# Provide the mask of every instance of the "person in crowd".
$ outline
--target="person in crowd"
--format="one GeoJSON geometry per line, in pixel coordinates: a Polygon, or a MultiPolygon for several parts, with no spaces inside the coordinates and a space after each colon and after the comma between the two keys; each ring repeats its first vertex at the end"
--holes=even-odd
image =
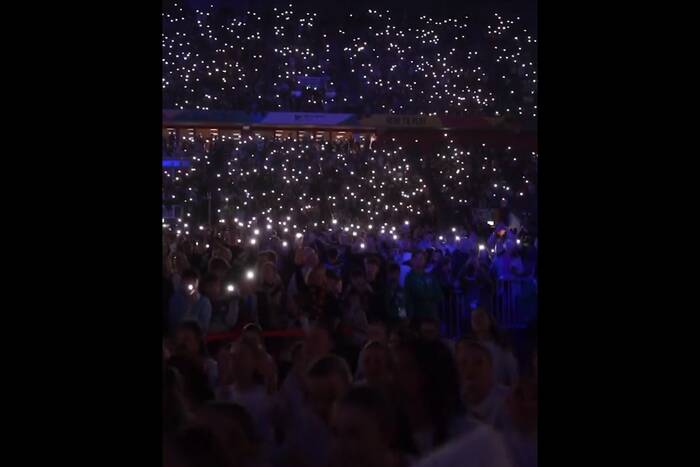
{"type": "Polygon", "coordinates": [[[506,400],[506,417],[501,428],[505,442],[511,453],[515,467],[537,467],[538,463],[537,452],[537,438],[538,431],[537,426],[538,416],[537,393],[537,380],[532,377],[527,377],[520,380],[506,400]]]}
{"type": "Polygon", "coordinates": [[[367,341],[368,323],[367,310],[364,308],[362,298],[359,292],[352,290],[346,297],[341,320],[341,325],[343,326],[346,335],[353,346],[360,347],[367,341]]]}
{"type": "Polygon", "coordinates": [[[253,279],[247,277],[239,282],[238,291],[230,303],[226,319],[226,323],[230,328],[241,329],[246,325],[250,323],[259,323],[259,303],[258,296],[253,279]]]}
{"type": "Polygon", "coordinates": [[[277,365],[273,357],[267,351],[263,337],[263,332],[261,327],[254,323],[249,323],[243,327],[240,339],[248,342],[259,350],[256,360],[256,381],[264,384],[270,394],[277,390],[278,380],[277,376],[278,374],[277,365]]]}
{"type": "Polygon", "coordinates": [[[326,269],[326,288],[327,292],[334,300],[339,301],[342,293],[342,280],[339,274],[333,270],[326,269]]]}
{"type": "Polygon", "coordinates": [[[240,467],[261,467],[266,464],[264,460],[265,456],[264,447],[257,435],[255,423],[249,412],[242,406],[233,402],[213,401],[201,408],[196,415],[198,421],[209,428],[227,452],[228,457],[235,460],[240,467]]]}
{"type": "Polygon", "coordinates": [[[497,255],[501,254],[505,249],[505,243],[509,238],[508,231],[507,227],[503,223],[499,223],[489,237],[487,241],[487,245],[488,249],[493,251],[497,255]]]}
{"type": "Polygon", "coordinates": [[[487,424],[500,427],[504,422],[504,408],[505,402],[511,392],[508,387],[498,384],[494,380],[494,376],[491,353],[485,346],[475,341],[463,339],[458,344],[456,350],[456,359],[461,383],[462,397],[469,416],[487,424]]]}
{"type": "Polygon", "coordinates": [[[264,384],[256,377],[259,359],[263,358],[261,349],[250,341],[242,338],[234,344],[230,356],[230,363],[225,367],[229,373],[223,378],[226,384],[219,386],[217,390],[217,400],[234,402],[241,405],[251,414],[256,426],[256,435],[266,445],[271,446],[274,439],[273,435],[272,414],[273,400],[264,384]]]}
{"type": "Polygon", "coordinates": [[[201,288],[203,295],[209,299],[212,307],[212,313],[209,326],[209,333],[221,333],[229,330],[230,328],[226,321],[233,292],[228,290],[225,291],[219,276],[209,273],[203,277],[201,288]]]}
{"type": "Polygon", "coordinates": [[[327,271],[331,271],[335,273],[338,277],[342,276],[343,267],[343,263],[340,257],[340,253],[338,249],[334,247],[330,247],[326,252],[326,257],[327,259],[324,265],[327,271]]]}
{"type": "Polygon", "coordinates": [[[294,256],[294,271],[292,277],[290,278],[287,290],[287,294],[290,298],[300,293],[303,293],[307,286],[308,278],[312,270],[318,266],[319,260],[317,253],[313,248],[307,246],[302,248],[297,249],[294,256]]]}
{"type": "Polygon", "coordinates": [[[208,353],[204,335],[196,322],[183,322],[176,330],[174,342],[175,346],[174,352],[174,356],[193,362],[196,367],[201,368],[201,370],[206,377],[210,389],[214,390],[218,381],[218,364],[208,353]]]}
{"type": "Polygon", "coordinates": [[[418,467],[450,467],[458,465],[462,467],[515,467],[508,448],[501,435],[487,425],[478,425],[472,430],[429,454],[414,465],[418,467]]]}
{"type": "Polygon", "coordinates": [[[171,298],[169,309],[169,317],[170,329],[173,330],[180,324],[187,321],[195,321],[205,335],[208,331],[212,313],[211,303],[208,298],[200,293],[199,288],[199,274],[195,271],[190,269],[182,273],[182,286],[171,298]]]}
{"type": "Polygon", "coordinates": [[[400,281],[400,265],[393,263],[388,266],[387,284],[384,295],[385,317],[387,322],[393,325],[407,318],[405,298],[405,293],[400,281]]]}
{"type": "Polygon", "coordinates": [[[334,345],[331,335],[331,331],[322,323],[313,323],[304,340],[296,343],[291,350],[292,358],[292,368],[283,382],[277,401],[276,412],[279,425],[283,426],[286,433],[290,430],[294,419],[298,417],[303,407],[303,402],[305,386],[306,371],[311,364],[320,358],[330,353],[334,345]]]}
{"type": "Polygon", "coordinates": [[[368,303],[367,314],[370,320],[386,320],[386,309],[384,305],[385,287],[385,281],[381,272],[381,262],[378,256],[373,254],[364,258],[365,278],[366,282],[369,287],[370,291],[368,298],[368,303]]]}
{"type": "Polygon", "coordinates": [[[182,376],[176,368],[166,364],[163,368],[162,406],[163,422],[163,431],[166,435],[177,432],[189,423],[192,417],[190,406],[185,393],[185,383],[182,376]]]}
{"type": "Polygon", "coordinates": [[[356,384],[364,384],[386,392],[388,393],[392,376],[391,364],[392,364],[391,354],[387,345],[377,341],[368,341],[366,345],[364,346],[360,356],[362,360],[363,375],[362,379],[356,379],[356,384]]]}
{"type": "Polygon", "coordinates": [[[284,465],[297,466],[324,467],[330,462],[330,454],[331,434],[330,425],[333,408],[337,401],[341,399],[350,387],[352,381],[351,374],[346,362],[338,356],[330,354],[318,359],[310,365],[306,373],[306,396],[304,405],[299,417],[295,420],[294,429],[289,432],[282,447],[280,454],[284,465]]]}
{"type": "Polygon", "coordinates": [[[395,386],[400,407],[406,414],[413,436],[413,440],[418,452],[422,456],[472,428],[474,424],[464,416],[461,406],[458,376],[454,360],[450,351],[442,342],[413,339],[399,345],[394,352],[395,386]]]}
{"type": "Polygon", "coordinates": [[[413,255],[412,268],[406,279],[405,291],[407,312],[409,318],[416,324],[419,319],[431,316],[435,317],[439,316],[443,301],[442,291],[437,281],[430,275],[425,273],[425,268],[426,258],[424,252],[418,251],[413,255]]]}
{"type": "Polygon", "coordinates": [[[512,279],[523,276],[524,272],[523,262],[518,253],[518,248],[516,243],[513,239],[509,239],[504,242],[503,250],[497,255],[492,264],[493,274],[496,278],[503,280],[512,279]]]}
{"type": "Polygon", "coordinates": [[[333,413],[332,428],[331,467],[408,467],[412,459],[401,441],[399,419],[391,402],[383,393],[370,386],[353,387],[337,404],[333,413]]]}
{"type": "Polygon", "coordinates": [[[177,371],[181,384],[183,400],[190,411],[195,411],[201,406],[214,398],[214,392],[212,388],[212,382],[217,383],[220,369],[206,357],[206,349],[199,348],[197,336],[192,338],[191,334],[202,334],[195,323],[183,323],[182,328],[178,330],[180,337],[175,339],[175,350],[166,363],[167,366],[177,371]],[[185,329],[189,326],[193,329],[185,329]]]}
{"type": "Polygon", "coordinates": [[[411,271],[411,266],[413,255],[411,251],[404,251],[401,255],[397,260],[400,268],[400,274],[399,283],[401,287],[405,287],[405,281],[408,275],[411,271]]]}
{"type": "Polygon", "coordinates": [[[472,311],[471,318],[472,338],[488,348],[491,353],[491,358],[494,375],[496,383],[511,387],[514,385],[518,378],[518,363],[513,354],[507,346],[505,339],[498,328],[495,318],[480,307],[478,307],[472,311]]]}
{"type": "Polygon", "coordinates": [[[286,327],[286,322],[285,317],[282,312],[283,287],[281,278],[277,270],[275,263],[271,261],[264,261],[260,267],[261,273],[257,297],[261,298],[258,309],[258,315],[261,326],[265,329],[280,329],[286,327]]]}

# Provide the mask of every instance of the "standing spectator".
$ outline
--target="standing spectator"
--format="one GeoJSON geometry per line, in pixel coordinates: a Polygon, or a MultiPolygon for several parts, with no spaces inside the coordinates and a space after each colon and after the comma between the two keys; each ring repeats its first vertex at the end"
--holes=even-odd
{"type": "Polygon", "coordinates": [[[413,439],[419,454],[423,455],[470,429],[472,425],[460,412],[460,403],[458,375],[451,352],[439,341],[427,341],[414,339],[400,344],[395,352],[395,362],[396,374],[395,385],[401,409],[406,413],[413,435],[413,439]]]}
{"type": "Polygon", "coordinates": [[[247,340],[240,340],[233,346],[232,351],[229,355],[231,360],[227,368],[230,373],[225,379],[229,383],[219,387],[217,399],[234,402],[244,407],[251,415],[256,425],[256,435],[269,447],[273,441],[273,435],[271,419],[272,411],[272,400],[263,384],[256,380],[257,363],[260,359],[260,349],[247,340]]]}
{"type": "Polygon", "coordinates": [[[424,252],[420,251],[414,254],[412,262],[412,269],[406,279],[405,289],[407,313],[410,319],[416,324],[419,319],[427,317],[438,317],[443,303],[443,297],[441,289],[438,283],[433,276],[425,273],[425,266],[426,258],[424,252]]]}
{"type": "Polygon", "coordinates": [[[333,435],[331,467],[408,467],[409,459],[400,442],[399,429],[399,421],[389,399],[379,391],[370,387],[355,387],[349,391],[337,405],[333,415],[333,435]]]}
{"type": "Polygon", "coordinates": [[[258,308],[258,315],[261,326],[265,329],[280,329],[286,327],[286,320],[282,312],[283,285],[275,264],[268,260],[261,265],[260,283],[258,289],[258,298],[261,299],[258,308]]]}
{"type": "Polygon", "coordinates": [[[199,276],[197,272],[193,270],[185,270],[181,276],[182,282],[182,287],[171,298],[169,309],[169,320],[171,331],[181,323],[187,321],[193,321],[197,322],[203,333],[207,335],[212,313],[211,304],[208,298],[199,293],[199,276]]]}

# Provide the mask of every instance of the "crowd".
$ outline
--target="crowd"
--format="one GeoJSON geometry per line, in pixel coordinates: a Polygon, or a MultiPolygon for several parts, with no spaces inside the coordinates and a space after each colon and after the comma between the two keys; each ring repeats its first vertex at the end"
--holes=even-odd
{"type": "MultiPolygon", "coordinates": [[[[330,140],[309,135],[287,139],[253,132],[228,136],[169,135],[163,139],[163,408],[163,458],[168,467],[440,467],[444,466],[529,467],[537,466],[537,336],[517,348],[497,317],[495,302],[503,282],[517,284],[519,300],[532,299],[536,310],[537,260],[537,153],[481,141],[465,142],[445,132],[426,145],[405,136],[330,140]],[[454,333],[446,333],[445,312],[460,297],[460,324],[454,333]]],[[[393,17],[389,11],[374,9],[326,15],[286,7],[259,11],[236,11],[215,7],[199,10],[175,3],[163,7],[163,108],[215,110],[343,112],[505,116],[525,121],[537,117],[536,39],[519,18],[495,14],[486,20],[469,18],[393,17]]]]}
{"type": "MultiPolygon", "coordinates": [[[[242,141],[187,138],[184,146],[170,145],[172,151],[190,151],[192,168],[165,171],[164,197],[187,198],[192,205],[181,220],[163,228],[164,444],[166,464],[190,466],[424,466],[471,465],[528,467],[537,465],[536,352],[516,356],[493,314],[491,298],[499,279],[536,277],[536,239],[522,224],[459,224],[440,232],[433,217],[421,217],[432,198],[419,170],[444,175],[445,183],[437,186],[456,209],[460,202],[478,202],[449,175],[470,165],[449,139],[430,165],[411,160],[393,140],[369,148],[354,144],[252,139],[242,141]],[[440,315],[455,288],[469,296],[468,324],[457,341],[443,337],[440,315]],[[215,193],[217,223],[198,222],[195,198],[205,191],[215,193]],[[263,338],[270,331],[279,333],[277,337],[263,338]],[[465,457],[476,463],[461,464],[465,457]]],[[[516,184],[508,181],[497,195],[496,203],[521,198],[516,184]]],[[[502,157],[490,156],[496,171],[481,169],[485,177],[510,173],[502,157]]]]}
{"type": "Polygon", "coordinates": [[[252,233],[257,229],[276,232],[284,238],[311,227],[338,228],[360,240],[364,234],[401,235],[406,224],[456,227],[450,221],[468,222],[463,228],[480,231],[488,221],[498,221],[519,227],[536,214],[537,152],[518,152],[509,146],[493,147],[483,143],[457,144],[446,133],[437,141],[431,142],[429,151],[418,149],[413,143],[419,140],[401,140],[393,137],[360,141],[324,141],[317,138],[278,139],[256,135],[237,140],[226,136],[201,137],[169,136],[164,142],[166,157],[187,160],[188,167],[165,167],[163,173],[163,200],[166,205],[178,205],[182,210],[181,215],[164,223],[164,227],[184,233],[190,232],[194,223],[217,222],[252,233]],[[502,218],[477,219],[479,214],[500,209],[502,218]],[[510,219],[517,212],[519,220],[510,219]]]}
{"type": "Polygon", "coordinates": [[[537,114],[537,38],[524,19],[496,13],[487,18],[410,16],[393,17],[390,11],[373,9],[330,15],[298,11],[293,5],[261,11],[238,11],[214,7],[198,10],[174,2],[163,10],[163,74],[162,81],[164,108],[213,110],[347,112],[360,114],[387,113],[434,115],[479,115],[509,117],[524,121],[534,121],[537,114]]]}
{"type": "MultiPolygon", "coordinates": [[[[470,327],[457,342],[441,337],[439,311],[445,296],[444,282],[449,276],[441,250],[416,248],[413,253],[396,259],[384,256],[382,247],[366,252],[311,231],[286,248],[259,251],[239,243],[237,235],[225,230],[221,236],[211,235],[207,244],[171,234],[165,235],[164,294],[163,401],[165,465],[202,466],[441,466],[446,465],[537,466],[537,363],[535,351],[518,361],[488,308],[479,304],[470,312],[470,327]],[[264,339],[263,334],[272,330],[287,331],[286,337],[264,339]],[[232,330],[237,339],[210,339],[232,330]],[[461,463],[466,456],[473,463],[461,463]]],[[[499,226],[485,248],[502,251],[492,259],[472,247],[456,249],[452,258],[463,263],[464,278],[478,291],[497,274],[526,274],[521,254],[506,229],[499,226]]]]}

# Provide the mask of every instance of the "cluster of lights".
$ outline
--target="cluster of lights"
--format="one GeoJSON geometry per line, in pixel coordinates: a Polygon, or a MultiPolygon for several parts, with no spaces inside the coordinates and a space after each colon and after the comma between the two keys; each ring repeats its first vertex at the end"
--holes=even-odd
{"type": "Polygon", "coordinates": [[[164,104],[167,108],[204,110],[225,109],[332,111],[356,111],[368,107],[375,113],[406,113],[436,116],[469,114],[503,116],[527,119],[537,116],[537,39],[524,20],[497,13],[487,18],[478,20],[466,16],[436,19],[425,16],[415,16],[399,23],[393,19],[390,11],[370,9],[359,14],[348,13],[344,19],[321,18],[318,13],[297,11],[292,4],[269,12],[241,11],[225,15],[212,6],[203,10],[192,9],[176,2],[163,10],[162,57],[162,84],[164,104]]]}
{"type": "MultiPolygon", "coordinates": [[[[395,241],[438,203],[434,197],[439,192],[447,209],[458,215],[469,209],[494,209],[505,203],[528,211],[536,200],[537,154],[520,152],[510,147],[495,148],[485,144],[458,145],[447,136],[428,153],[409,150],[394,138],[381,139],[369,144],[350,146],[344,142],[268,138],[263,136],[239,138],[223,135],[209,137],[189,136],[179,138],[173,134],[165,149],[190,162],[190,168],[163,168],[163,201],[173,211],[177,206],[178,217],[162,215],[163,228],[181,236],[190,236],[190,229],[202,234],[207,228],[194,219],[204,203],[212,202],[212,223],[238,232],[236,242],[255,248],[263,248],[269,238],[279,238],[283,249],[309,231],[343,232],[356,241],[360,249],[367,248],[367,234],[381,235],[395,241]]],[[[462,240],[461,232],[454,228],[442,234],[443,239],[462,240]]]]}

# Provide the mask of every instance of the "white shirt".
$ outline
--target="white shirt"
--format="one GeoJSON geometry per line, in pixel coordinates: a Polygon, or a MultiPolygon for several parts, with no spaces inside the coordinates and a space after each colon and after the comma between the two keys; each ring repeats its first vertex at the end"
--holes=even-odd
{"type": "Polygon", "coordinates": [[[480,425],[457,439],[447,444],[417,463],[415,467],[451,467],[455,466],[464,467],[514,467],[508,450],[501,436],[491,428],[484,425],[480,425]]]}

